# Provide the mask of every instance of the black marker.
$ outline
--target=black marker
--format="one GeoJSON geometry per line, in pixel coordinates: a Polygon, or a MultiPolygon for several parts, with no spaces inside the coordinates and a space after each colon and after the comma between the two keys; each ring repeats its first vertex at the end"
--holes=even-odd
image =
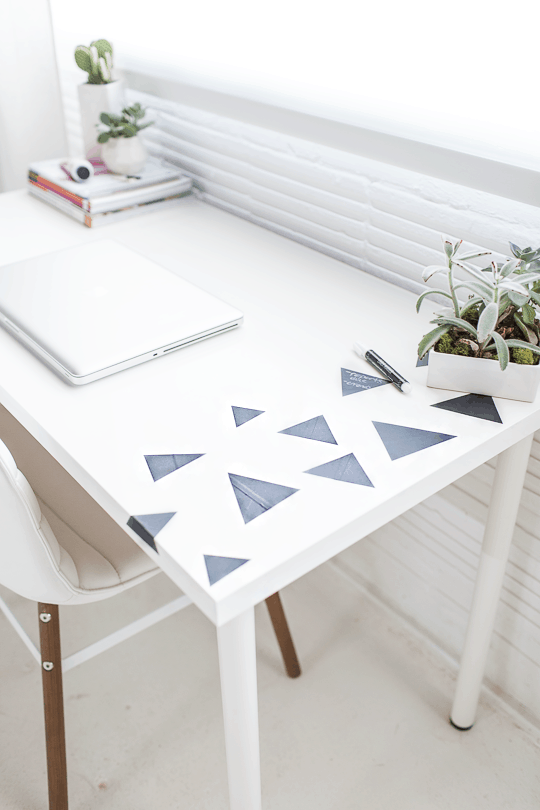
{"type": "Polygon", "coordinates": [[[358,343],[355,343],[353,348],[356,353],[367,361],[376,369],[388,380],[403,393],[409,393],[412,388],[411,384],[377,354],[372,349],[367,349],[358,343]]]}

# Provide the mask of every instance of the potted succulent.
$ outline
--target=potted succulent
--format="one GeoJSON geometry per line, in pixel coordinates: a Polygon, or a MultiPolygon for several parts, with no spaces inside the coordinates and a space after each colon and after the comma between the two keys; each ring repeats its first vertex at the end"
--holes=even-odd
{"type": "Polygon", "coordinates": [[[134,175],[141,171],[147,159],[147,151],[141,140],[137,137],[139,132],[154,123],[153,121],[142,123],[147,110],[137,103],[132,106],[123,109],[121,115],[102,112],[100,116],[101,127],[97,140],[102,146],[102,158],[109,170],[115,173],[130,175],[134,175]]]}
{"type": "Polygon", "coordinates": [[[474,259],[493,255],[488,251],[459,254],[462,241],[444,240],[445,265],[434,265],[426,268],[423,274],[424,282],[438,274],[446,275],[447,289],[431,289],[422,294],[417,301],[417,312],[428,295],[445,296],[452,305],[438,313],[434,319],[435,328],[423,337],[418,348],[418,355],[421,359],[430,349],[427,386],[533,402],[540,379],[540,327],[536,307],[540,305],[540,249],[520,248],[510,242],[513,257],[501,264],[493,260],[483,270],[470,263],[474,259]],[[456,267],[465,272],[466,280],[456,280],[453,273],[456,267]],[[463,291],[469,296],[464,301],[463,291]]]}
{"type": "Polygon", "coordinates": [[[111,45],[106,39],[100,39],[92,42],[89,47],[80,45],[75,48],[75,59],[77,66],[88,73],[88,79],[85,84],[79,85],[78,90],[80,104],[85,154],[88,158],[93,157],[99,157],[100,151],[97,141],[96,125],[99,119],[100,112],[104,111],[114,113],[119,113],[124,105],[123,81],[113,79],[112,74],[113,50],[111,45]]]}

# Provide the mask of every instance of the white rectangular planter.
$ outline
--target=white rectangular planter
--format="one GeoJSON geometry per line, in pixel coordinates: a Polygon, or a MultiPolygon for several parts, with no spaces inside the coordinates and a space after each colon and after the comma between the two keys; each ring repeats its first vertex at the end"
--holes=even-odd
{"type": "Polygon", "coordinates": [[[540,380],[540,365],[528,366],[510,362],[503,372],[497,360],[461,356],[441,353],[431,350],[429,355],[427,385],[431,387],[499,397],[529,402],[534,401],[540,380]]]}

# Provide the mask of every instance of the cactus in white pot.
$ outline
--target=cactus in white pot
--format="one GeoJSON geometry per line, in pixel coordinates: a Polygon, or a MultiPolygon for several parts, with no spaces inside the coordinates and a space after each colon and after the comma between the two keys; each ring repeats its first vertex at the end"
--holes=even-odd
{"type": "Polygon", "coordinates": [[[113,47],[107,39],[99,39],[90,43],[90,46],[78,45],[75,50],[75,61],[79,68],[88,74],[86,82],[78,87],[85,153],[88,158],[98,158],[102,148],[97,141],[96,125],[98,124],[100,112],[104,111],[114,114],[120,113],[124,104],[123,81],[113,78],[113,47]]]}
{"type": "Polygon", "coordinates": [[[101,130],[97,139],[102,146],[102,158],[110,171],[121,174],[134,175],[141,171],[147,159],[147,154],[145,146],[137,136],[140,131],[152,125],[153,121],[142,123],[147,110],[137,103],[130,107],[124,108],[121,115],[116,115],[104,112],[100,114],[101,130]]]}

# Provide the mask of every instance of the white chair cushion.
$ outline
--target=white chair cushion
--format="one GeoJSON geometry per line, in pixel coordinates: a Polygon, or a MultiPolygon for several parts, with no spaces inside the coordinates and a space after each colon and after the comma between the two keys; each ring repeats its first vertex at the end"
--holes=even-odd
{"type": "Polygon", "coordinates": [[[50,455],[4,408],[0,405],[0,436],[11,452],[16,462],[10,469],[10,473],[17,476],[17,486],[27,502],[27,507],[42,536],[41,540],[50,546],[45,557],[59,580],[54,599],[39,595],[21,594],[42,601],[78,603],[99,600],[138,583],[158,572],[159,568],[50,455]]]}

